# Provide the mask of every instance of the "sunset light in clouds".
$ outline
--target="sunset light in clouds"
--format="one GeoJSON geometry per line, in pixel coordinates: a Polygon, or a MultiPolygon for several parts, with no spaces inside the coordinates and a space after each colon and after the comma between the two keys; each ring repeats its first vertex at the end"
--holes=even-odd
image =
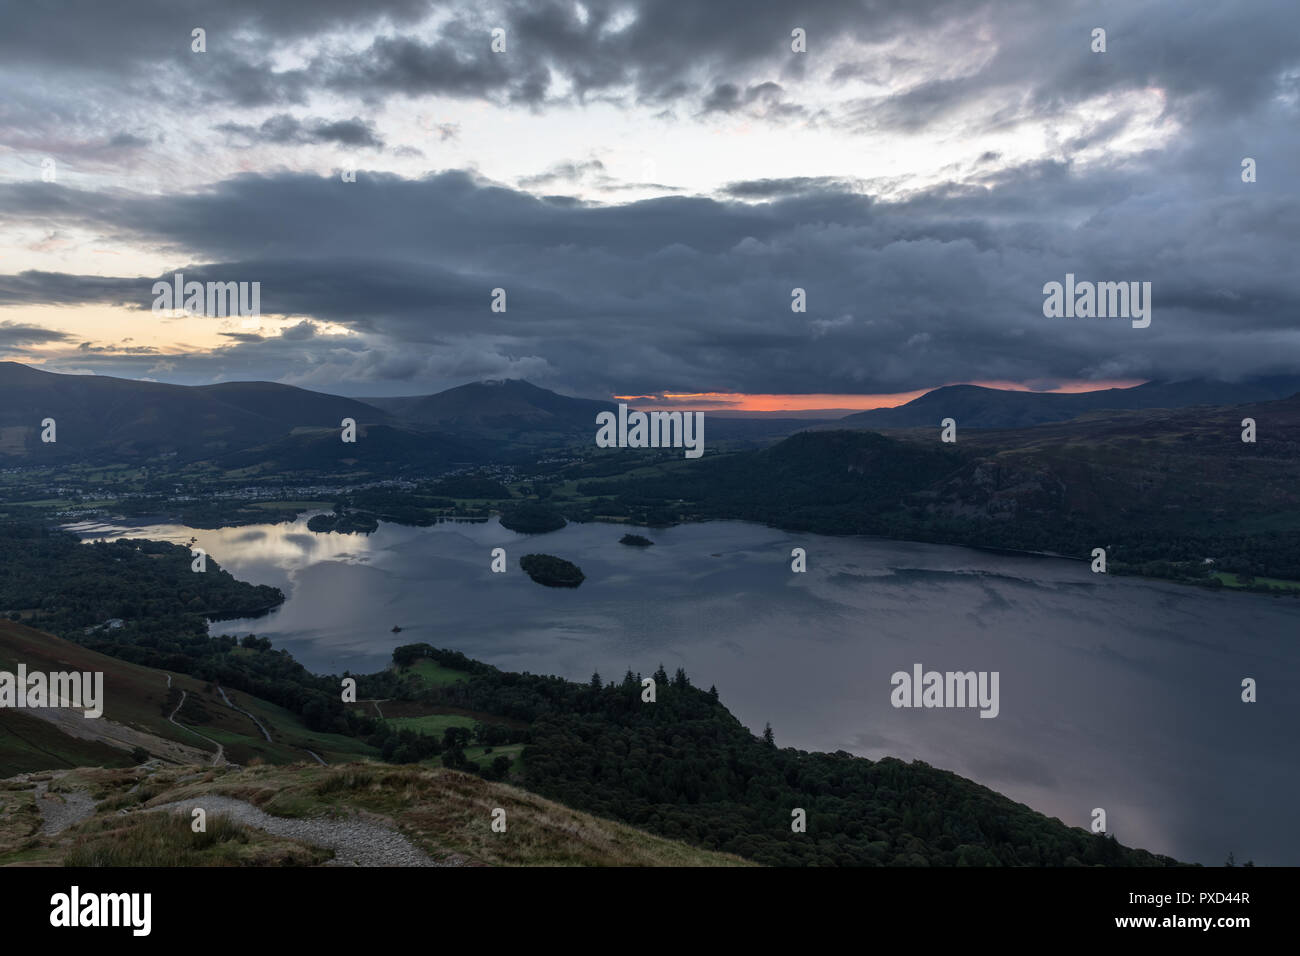
{"type": "MultiPolygon", "coordinates": [[[[729,413],[840,411],[851,412],[898,406],[918,398],[930,389],[922,389],[908,392],[871,394],[756,394],[716,392],[698,393],[665,392],[657,395],[616,395],[611,397],[642,410],[689,408],[725,415],[729,413]]],[[[1059,393],[1077,393],[1110,388],[1128,388],[1143,384],[1143,379],[1102,381],[1076,381],[1056,383],[1049,387],[1036,387],[1032,384],[1002,381],[979,381],[946,384],[968,384],[997,389],[1059,393]]]]}

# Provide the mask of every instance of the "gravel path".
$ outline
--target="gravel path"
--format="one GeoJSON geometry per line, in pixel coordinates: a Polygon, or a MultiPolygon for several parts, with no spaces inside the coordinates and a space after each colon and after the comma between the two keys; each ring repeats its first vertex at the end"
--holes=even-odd
{"type": "MultiPolygon", "coordinates": [[[[223,744],[175,720],[175,715],[184,705],[188,693],[183,690],[180,701],[168,719],[171,723],[216,745],[217,749],[211,765],[216,766],[225,763],[224,750],[223,744]]],[[[170,687],[170,674],[168,677],[170,687]]]]}
{"type": "Polygon", "coordinates": [[[36,803],[42,817],[42,832],[46,835],[55,835],[72,825],[94,814],[97,802],[84,791],[48,794],[49,781],[37,781],[35,791],[36,803]]]}
{"type": "Polygon", "coordinates": [[[227,706],[236,711],[250,718],[262,733],[267,742],[272,742],[271,736],[258,718],[249,712],[238,707],[231,702],[223,688],[217,685],[217,689],[227,706]]]}
{"type": "Polygon", "coordinates": [[[205,797],[174,802],[151,808],[146,812],[161,810],[177,810],[189,815],[193,808],[200,807],[209,815],[223,813],[238,822],[263,830],[274,835],[298,839],[311,844],[333,849],[336,857],[325,865],[346,866],[454,866],[460,862],[437,863],[400,833],[382,825],[357,818],[312,818],[304,819],[277,817],[266,813],[248,802],[218,795],[209,795],[205,797]]]}

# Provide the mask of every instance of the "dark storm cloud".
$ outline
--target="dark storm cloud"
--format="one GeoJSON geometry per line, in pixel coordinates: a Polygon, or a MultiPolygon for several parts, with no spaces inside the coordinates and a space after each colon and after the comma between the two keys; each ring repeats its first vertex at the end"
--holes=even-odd
{"type": "MultiPolygon", "coordinates": [[[[859,100],[841,123],[854,129],[914,131],[954,119],[982,101],[986,118],[973,128],[994,128],[1018,122],[1068,117],[1084,101],[1108,94],[1156,90],[1164,99],[1165,114],[1186,121],[1222,118],[1254,109],[1274,95],[1279,77],[1300,62],[1300,50],[1294,40],[1298,13],[1291,0],[1259,0],[1237,5],[1189,5],[1168,0],[1143,3],[1118,2],[1047,4],[991,3],[976,8],[966,40],[970,47],[986,46],[992,55],[975,69],[953,76],[925,78],[901,92],[859,100]],[[1091,30],[1106,29],[1107,52],[1091,52],[1091,30]]],[[[1121,131],[1113,125],[1097,129],[1094,135],[1121,131]]],[[[851,66],[840,67],[845,77],[856,74],[851,66]]]]}
{"type": "Polygon", "coordinates": [[[373,125],[357,117],[348,120],[332,121],[319,118],[300,120],[288,114],[276,114],[255,127],[243,124],[225,123],[215,127],[218,131],[241,137],[251,142],[264,142],[283,145],[333,142],[343,146],[383,149],[384,143],[375,131],[373,125]]]}
{"type": "Polygon", "coordinates": [[[317,333],[317,329],[314,323],[308,320],[304,320],[284,330],[281,334],[281,338],[287,341],[303,341],[315,337],[317,333]]]}
{"type": "Polygon", "coordinates": [[[730,82],[717,85],[710,94],[706,96],[703,105],[703,112],[731,112],[741,107],[741,98],[739,88],[730,82]]]}
{"type": "MultiPolygon", "coordinates": [[[[263,311],[304,319],[281,334],[233,333],[211,354],[161,358],[97,344],[77,366],[172,377],[294,377],[303,384],[411,382],[426,386],[511,374],[588,393],[722,390],[812,392],[899,391],[970,379],[1069,379],[1296,371],[1298,122],[1297,11],[1292,0],[1223,5],[1159,2],[828,2],[588,3],[585,23],[568,0],[453,5],[435,35],[412,31],[430,7],[417,2],[159,3],[123,8],[94,3],[0,8],[0,75],[7,81],[0,133],[8,147],[135,151],[144,139],[110,126],[117,102],[154,110],[306,104],[322,92],[367,100],[435,93],[548,109],[561,98],[648,104],[668,121],[710,113],[804,120],[864,135],[936,127],[962,134],[1029,127],[1051,141],[1063,119],[1070,137],[1018,166],[994,149],[953,163],[950,181],[886,199],[863,194],[880,184],[843,177],[782,177],[730,183],[716,199],[684,196],[613,205],[528,195],[456,171],[418,180],[362,171],[356,183],[299,175],[245,175],[190,193],[163,196],[73,189],[61,182],[0,185],[0,216],[44,231],[85,229],[105,241],[152,245],[195,281],[261,281],[263,311]],[[1153,325],[1043,319],[1041,288],[1071,272],[1083,279],[1152,281],[1153,325]],[[845,104],[799,103],[791,91],[814,66],[846,89],[853,80],[907,85],[845,104]],[[1156,103],[1178,133],[1154,152],[1111,151],[1120,138],[1151,132],[1130,99],[1096,108],[1106,93],[1156,103]],[[900,52],[836,63],[836,40],[910,43],[900,52]],[[278,69],[276,50],[346,31],[354,43],[309,45],[307,66],[278,69]],[[809,54],[789,53],[792,27],[807,29],[809,54]],[[1259,160],[1259,183],[1240,182],[1241,157],[1259,160]],[[190,29],[208,29],[208,54],[190,53],[190,29]],[[807,289],[808,314],[790,313],[790,289],[807,289]],[[1108,30],[1107,53],[1088,52],[1093,26],[1108,30]],[[509,53],[490,52],[490,29],[506,28],[509,53]],[[509,312],[490,312],[490,291],[507,288],[509,312]],[[314,322],[335,322],[355,335],[324,334],[314,322]]],[[[150,308],[152,278],[94,277],[45,272],[0,276],[0,305],[104,303],[150,308]]],[[[384,146],[353,104],[336,115],[227,125],[225,131],[271,142],[384,146]]],[[[580,160],[521,181],[556,191],[601,171],[580,160]]],[[[0,325],[0,345],[58,344],[67,338],[25,339],[0,325]]]]}
{"type": "Polygon", "coordinates": [[[789,178],[740,181],[728,184],[721,189],[724,195],[742,199],[770,199],[784,196],[799,195],[820,192],[851,192],[854,184],[844,180],[831,177],[789,177],[789,178]]]}
{"type": "Polygon", "coordinates": [[[5,4],[0,58],[6,70],[41,76],[38,94],[58,109],[88,95],[203,105],[224,103],[247,107],[304,103],[313,91],[327,90],[376,102],[395,95],[439,94],[541,105],[555,99],[615,95],[631,102],[671,105],[691,99],[690,112],[749,109],[778,121],[821,105],[779,100],[782,84],[822,67],[839,84],[860,77],[887,82],[906,74],[908,59],[883,54],[881,63],[837,59],[841,39],[870,45],[905,39],[941,57],[950,50],[975,64],[952,75],[924,77],[893,93],[860,99],[841,115],[823,117],[850,130],[921,129],[985,100],[987,124],[1063,115],[1085,100],[1110,92],[1160,89],[1172,116],[1225,116],[1250,108],[1273,94],[1278,76],[1297,59],[1293,0],[1261,0],[1231,5],[1121,0],[1043,4],[1026,0],[910,0],[883,4],[864,0],[822,0],[793,7],[781,0],[588,2],[585,23],[570,0],[510,0],[494,3],[433,4],[402,0],[267,3],[243,0],[220,4],[156,0],[123,7],[91,2],[57,6],[5,4]],[[299,41],[322,41],[306,66],[280,70],[272,57],[276,50],[299,41]],[[370,41],[357,51],[324,41],[339,30],[370,41]],[[448,14],[433,36],[412,29],[435,10],[448,14]],[[1098,25],[1108,31],[1107,53],[1089,52],[1090,30],[1098,25]],[[797,26],[807,31],[809,53],[791,53],[789,32],[797,26]],[[207,29],[208,53],[190,52],[190,30],[207,29]],[[507,53],[492,53],[490,30],[506,29],[507,53]]]}
{"type": "MultiPolygon", "coordinates": [[[[52,115],[62,114],[78,123],[95,122],[94,112],[86,109],[87,102],[99,103],[100,122],[111,123],[114,110],[143,103],[205,109],[218,102],[247,107],[304,103],[309,89],[322,84],[298,70],[277,70],[271,56],[278,48],[331,31],[373,26],[382,21],[403,28],[428,14],[428,0],[370,0],[362,5],[345,0],[299,0],[274,4],[255,0],[135,0],[127,5],[84,0],[58,4],[37,4],[8,0],[0,4],[0,69],[8,74],[7,85],[23,99],[11,115],[0,114],[0,131],[21,139],[30,128],[44,129],[52,115]],[[206,30],[207,53],[192,52],[191,32],[197,27],[206,30]]],[[[45,138],[63,142],[55,125],[45,138]]]]}
{"type": "MultiPolygon", "coordinates": [[[[374,381],[446,382],[511,374],[594,394],[662,391],[841,392],[903,391],[953,381],[1185,376],[1296,371],[1294,316],[1300,307],[1300,281],[1290,264],[1300,257],[1300,200],[1283,184],[1206,183],[1189,150],[1145,159],[1164,166],[1077,169],[1066,163],[1029,164],[962,187],[940,186],[891,202],[805,181],[739,187],[770,202],[667,197],[615,206],[548,201],[452,172],[415,181],[361,171],[355,184],[303,175],[242,176],[200,193],[175,196],[103,195],[32,183],[0,186],[0,215],[115,232],[141,242],[188,250],[174,267],[196,281],[261,281],[263,312],[337,323],[356,335],[322,335],[312,324],[190,358],[168,358],[186,375],[219,374],[241,362],[272,377],[363,392],[374,381]],[[1124,321],[1045,319],[1042,286],[1071,272],[1090,280],[1151,281],[1154,301],[1152,326],[1138,331],[1124,321]],[[807,290],[808,313],[791,312],[791,289],[807,290]],[[492,289],[507,290],[508,311],[491,312],[492,289]]],[[[153,280],[29,273],[0,277],[0,304],[123,302],[148,310],[153,280]]]]}
{"type": "Polygon", "coordinates": [[[141,280],[115,277],[81,276],[35,271],[28,271],[18,275],[0,276],[0,305],[33,304],[76,304],[94,302],[115,305],[134,305],[140,298],[141,280]]]}
{"type": "Polygon", "coordinates": [[[13,351],[26,351],[22,346],[46,344],[69,341],[72,337],[65,333],[34,326],[30,326],[10,321],[0,321],[0,350],[13,351]]]}

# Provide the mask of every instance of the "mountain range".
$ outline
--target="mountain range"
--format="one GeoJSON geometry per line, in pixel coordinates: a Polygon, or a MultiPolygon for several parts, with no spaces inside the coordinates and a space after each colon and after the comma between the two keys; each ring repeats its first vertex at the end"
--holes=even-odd
{"type": "Polygon", "coordinates": [[[542,442],[568,440],[576,432],[593,434],[598,412],[617,409],[615,403],[564,396],[521,380],[511,379],[470,383],[430,395],[393,398],[369,398],[364,401],[407,423],[450,433],[508,440],[531,438],[542,442]]]}
{"type": "MultiPolygon", "coordinates": [[[[365,456],[369,463],[429,468],[488,461],[517,450],[592,441],[597,413],[618,408],[613,402],[562,395],[521,380],[477,382],[422,396],[353,399],[270,382],[232,382],[201,386],[185,386],[101,376],[58,374],[12,362],[0,362],[0,458],[143,460],[167,454],[185,460],[212,460],[232,469],[264,463],[276,468],[342,468],[358,458],[359,447],[337,441],[343,419],[353,419],[367,442],[365,456]],[[43,421],[54,419],[56,442],[42,442],[43,421]]],[[[971,385],[944,386],[899,407],[861,412],[833,421],[784,418],[781,413],[747,418],[709,417],[707,440],[759,445],[809,429],[844,428],[872,430],[937,426],[943,418],[955,418],[959,429],[1012,429],[1061,422],[1099,411],[1218,406],[1274,400],[1300,393],[1300,377],[1273,377],[1234,383],[1197,380],[1065,394],[1003,390],[971,385]]]]}
{"type": "Polygon", "coordinates": [[[93,454],[124,459],[139,459],[169,453],[195,458],[210,457],[280,439],[300,428],[338,428],[342,419],[350,417],[361,423],[381,423],[393,421],[386,413],[355,400],[267,382],[234,382],[203,386],[185,386],[90,375],[57,374],[11,362],[0,362],[0,455],[29,457],[40,451],[48,458],[72,458],[93,454]],[[54,442],[42,442],[43,420],[55,419],[54,442]]]}
{"type": "Polygon", "coordinates": [[[1234,383],[1205,380],[1170,382],[1150,382],[1132,388],[1114,388],[1074,393],[1051,393],[997,389],[966,384],[940,387],[898,407],[874,409],[849,415],[838,420],[833,427],[876,429],[923,427],[938,427],[942,419],[952,417],[960,428],[1018,428],[1069,420],[1090,412],[1099,411],[1234,405],[1287,398],[1300,392],[1300,376],[1275,376],[1234,383]]]}

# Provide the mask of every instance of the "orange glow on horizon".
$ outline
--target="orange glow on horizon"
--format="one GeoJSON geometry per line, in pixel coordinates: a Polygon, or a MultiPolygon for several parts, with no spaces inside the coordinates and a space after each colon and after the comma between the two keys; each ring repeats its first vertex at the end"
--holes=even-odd
{"type": "MultiPolygon", "coordinates": [[[[612,400],[626,402],[644,410],[683,408],[720,411],[757,412],[830,410],[861,411],[902,405],[940,386],[896,393],[850,394],[825,393],[795,394],[704,392],[696,393],[663,392],[657,395],[613,395],[612,400]]],[[[1057,393],[1076,393],[1113,388],[1126,388],[1144,384],[1145,380],[1073,381],[1058,383],[1050,388],[1035,388],[1030,384],[1005,381],[978,381],[946,384],[968,384],[1005,390],[1057,393]]]]}

